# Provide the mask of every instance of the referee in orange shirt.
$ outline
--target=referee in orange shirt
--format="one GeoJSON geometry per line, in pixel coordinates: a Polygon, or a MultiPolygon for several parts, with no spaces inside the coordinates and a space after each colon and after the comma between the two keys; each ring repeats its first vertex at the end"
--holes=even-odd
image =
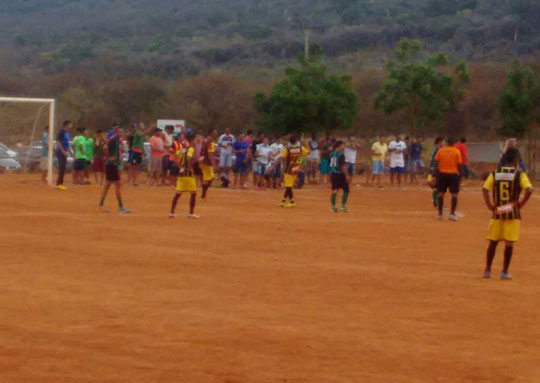
{"type": "Polygon", "coordinates": [[[458,201],[458,195],[460,188],[460,165],[462,162],[461,152],[454,146],[458,140],[450,136],[447,140],[447,146],[439,150],[435,157],[436,167],[435,165],[436,172],[435,176],[437,181],[436,186],[438,193],[439,191],[438,202],[438,218],[439,220],[443,219],[444,194],[449,190],[452,196],[451,203],[451,210],[449,218],[452,221],[457,221],[458,219],[455,213],[458,201]]]}

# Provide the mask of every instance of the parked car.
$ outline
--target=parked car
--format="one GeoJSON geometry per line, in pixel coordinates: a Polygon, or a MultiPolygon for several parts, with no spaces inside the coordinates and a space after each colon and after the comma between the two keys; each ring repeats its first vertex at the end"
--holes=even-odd
{"type": "Polygon", "coordinates": [[[0,144],[0,150],[1,150],[9,156],[9,157],[14,158],[16,157],[16,151],[13,150],[6,146],[5,144],[1,143],[0,144]]]}
{"type": "MultiPolygon", "coordinates": [[[[17,152],[16,159],[23,167],[25,166],[27,172],[39,172],[40,170],[41,155],[42,149],[42,142],[37,141],[32,143],[32,144],[21,149],[17,152]]],[[[71,172],[74,160],[72,156],[68,154],[66,170],[68,172],[71,172]]],[[[58,161],[56,156],[53,156],[53,165],[56,169],[58,161]]],[[[56,152],[56,142],[54,145],[54,149],[56,152]]]]}
{"type": "Polygon", "coordinates": [[[6,149],[0,148],[0,173],[2,173],[6,171],[16,171],[20,170],[21,166],[20,166],[19,162],[14,159],[6,149]]]}

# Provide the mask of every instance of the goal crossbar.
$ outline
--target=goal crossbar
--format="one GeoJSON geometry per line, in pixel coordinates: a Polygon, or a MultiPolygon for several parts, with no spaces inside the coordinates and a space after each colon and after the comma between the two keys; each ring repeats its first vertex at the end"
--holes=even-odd
{"type": "Polygon", "coordinates": [[[47,166],[48,170],[47,177],[47,182],[49,186],[53,186],[53,160],[54,138],[55,116],[55,106],[56,102],[55,99],[43,98],[34,98],[12,97],[0,97],[0,102],[27,103],[49,104],[49,120],[48,143],[48,151],[47,166]]]}

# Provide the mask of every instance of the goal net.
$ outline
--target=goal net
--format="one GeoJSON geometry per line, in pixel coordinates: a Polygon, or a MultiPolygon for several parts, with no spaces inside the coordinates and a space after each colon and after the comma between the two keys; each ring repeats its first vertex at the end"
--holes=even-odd
{"type": "Polygon", "coordinates": [[[42,98],[0,97],[0,160],[7,162],[12,157],[12,162],[20,165],[23,171],[40,167],[34,166],[38,152],[41,161],[42,146],[41,140],[44,126],[48,124],[48,141],[46,150],[47,154],[46,160],[47,170],[47,182],[51,187],[53,183],[53,165],[54,143],[55,111],[55,100],[42,98]],[[17,149],[16,154],[10,149],[17,149]]]}

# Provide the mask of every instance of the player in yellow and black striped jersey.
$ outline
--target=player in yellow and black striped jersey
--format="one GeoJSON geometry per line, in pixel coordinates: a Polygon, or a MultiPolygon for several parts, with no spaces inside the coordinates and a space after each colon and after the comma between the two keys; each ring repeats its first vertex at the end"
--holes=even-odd
{"type": "Polygon", "coordinates": [[[280,206],[289,208],[296,206],[293,193],[293,188],[296,181],[298,172],[300,169],[304,158],[309,154],[309,150],[303,146],[296,136],[290,136],[290,142],[284,149],[282,156],[280,160],[283,164],[285,192],[280,206]],[[290,201],[287,203],[287,198],[290,201]]]}
{"type": "Polygon", "coordinates": [[[206,201],[207,192],[210,187],[215,176],[213,170],[214,164],[215,144],[217,135],[215,130],[211,130],[207,135],[203,142],[201,152],[201,166],[203,178],[202,189],[202,193],[201,198],[206,201]]]}
{"type": "Polygon", "coordinates": [[[194,146],[194,137],[190,134],[187,138],[187,145],[185,142],[175,154],[176,161],[179,168],[179,174],[177,179],[176,192],[172,202],[169,218],[175,218],[175,211],[178,200],[183,192],[188,192],[191,194],[190,207],[188,218],[199,218],[199,215],[194,214],[194,210],[196,201],[196,181],[193,166],[193,158],[195,153],[194,146]]]}
{"type": "Polygon", "coordinates": [[[492,217],[487,237],[489,244],[487,252],[486,268],[484,272],[484,278],[490,278],[491,274],[491,269],[497,246],[500,241],[505,241],[504,259],[503,268],[501,275],[501,279],[512,279],[508,272],[513,252],[513,244],[519,240],[519,234],[521,214],[520,211],[529,199],[532,193],[532,186],[529,179],[526,174],[517,169],[520,157],[517,149],[509,149],[506,155],[505,163],[489,175],[483,187],[483,194],[486,206],[492,213],[492,217]],[[520,195],[522,191],[526,191],[523,198],[520,202],[520,195]],[[490,197],[490,192],[492,193],[493,203],[490,197]]]}

